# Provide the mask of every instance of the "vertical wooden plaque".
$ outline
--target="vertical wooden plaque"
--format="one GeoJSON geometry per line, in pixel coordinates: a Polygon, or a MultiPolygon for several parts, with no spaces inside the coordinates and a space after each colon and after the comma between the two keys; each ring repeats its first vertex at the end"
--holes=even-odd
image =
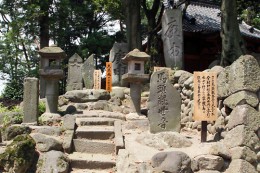
{"type": "Polygon", "coordinates": [[[93,79],[94,77],[94,85],[93,89],[101,89],[101,74],[102,76],[101,70],[94,70],[93,79]]]}
{"type": "Polygon", "coordinates": [[[112,91],[112,62],[106,62],[106,90],[110,92],[112,91]]]}
{"type": "Polygon", "coordinates": [[[194,120],[207,121],[215,121],[217,118],[217,76],[215,72],[194,72],[194,114],[193,118],[194,120]]]}

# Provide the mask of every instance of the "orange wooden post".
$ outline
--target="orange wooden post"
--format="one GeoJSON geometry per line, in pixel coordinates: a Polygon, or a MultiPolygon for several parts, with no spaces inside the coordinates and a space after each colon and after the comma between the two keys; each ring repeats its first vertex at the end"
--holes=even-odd
{"type": "Polygon", "coordinates": [[[106,90],[109,92],[113,91],[112,90],[112,62],[106,62],[106,90]]]}

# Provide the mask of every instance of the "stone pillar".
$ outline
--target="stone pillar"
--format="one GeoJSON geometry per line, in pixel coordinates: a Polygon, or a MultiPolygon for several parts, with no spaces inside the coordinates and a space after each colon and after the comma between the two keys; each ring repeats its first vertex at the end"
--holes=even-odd
{"type": "Polygon", "coordinates": [[[24,86],[23,105],[23,110],[24,114],[23,123],[36,124],[37,124],[38,118],[38,112],[39,94],[39,80],[36,78],[25,78],[24,81],[24,86]]]}
{"type": "Polygon", "coordinates": [[[131,109],[135,112],[139,114],[141,113],[141,106],[140,108],[141,100],[141,83],[130,83],[130,96],[132,101],[131,102],[131,109]]]}
{"type": "Polygon", "coordinates": [[[95,56],[95,54],[93,54],[86,59],[82,67],[82,75],[84,83],[85,88],[88,89],[93,89],[93,74],[96,67],[94,62],[95,56]]]}
{"type": "Polygon", "coordinates": [[[162,36],[164,51],[165,63],[167,67],[175,68],[179,69],[177,70],[183,69],[184,65],[183,56],[183,41],[182,20],[182,14],[181,9],[166,9],[164,14],[162,18],[162,36]]]}
{"type": "Polygon", "coordinates": [[[59,88],[59,80],[55,79],[46,79],[46,113],[57,113],[58,109],[58,104],[59,88]]]}

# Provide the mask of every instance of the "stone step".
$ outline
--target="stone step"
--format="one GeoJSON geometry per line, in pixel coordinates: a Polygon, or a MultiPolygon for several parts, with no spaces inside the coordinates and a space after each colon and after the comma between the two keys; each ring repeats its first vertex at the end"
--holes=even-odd
{"type": "Polygon", "coordinates": [[[101,125],[113,126],[114,124],[115,119],[107,118],[93,118],[89,117],[91,118],[77,118],[76,120],[76,124],[79,126],[86,126],[101,125]]]}
{"type": "Polygon", "coordinates": [[[71,173],[115,173],[116,171],[112,168],[110,169],[104,169],[100,170],[96,169],[75,169],[70,172],[71,173]]]}
{"type": "Polygon", "coordinates": [[[110,154],[116,153],[115,152],[115,145],[113,141],[109,140],[95,140],[77,139],[73,139],[73,147],[75,152],[90,153],[110,154]]]}
{"type": "Polygon", "coordinates": [[[72,170],[77,169],[109,169],[115,167],[116,163],[116,159],[114,155],[95,154],[91,154],[75,152],[69,155],[68,154],[69,163],[70,161],[70,166],[72,170]]]}
{"type": "Polygon", "coordinates": [[[90,139],[98,139],[103,140],[110,139],[114,138],[114,127],[112,126],[79,126],[76,130],[75,134],[75,138],[78,139],[83,139],[81,138],[90,139]]]}
{"type": "Polygon", "coordinates": [[[96,117],[103,118],[112,118],[117,119],[124,120],[126,119],[124,114],[118,112],[114,112],[99,110],[85,110],[84,109],[83,114],[76,114],[74,115],[78,118],[96,117]]]}

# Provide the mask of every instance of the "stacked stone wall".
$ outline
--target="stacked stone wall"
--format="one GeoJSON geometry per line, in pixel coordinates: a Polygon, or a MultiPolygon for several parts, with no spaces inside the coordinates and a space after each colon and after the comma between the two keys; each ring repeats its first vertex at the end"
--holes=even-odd
{"type": "MultiPolygon", "coordinates": [[[[221,143],[217,145],[223,147],[213,147],[211,155],[221,156],[228,165],[226,171],[230,173],[241,172],[246,168],[248,172],[260,172],[260,157],[259,159],[260,151],[260,114],[259,110],[260,104],[259,105],[260,87],[260,68],[258,62],[253,56],[246,55],[242,56],[231,65],[225,68],[218,66],[205,70],[211,72],[216,72],[218,77],[217,79],[218,87],[218,117],[216,121],[208,123],[207,129],[210,134],[215,135],[215,139],[221,143]],[[228,151],[224,155],[223,151],[228,151]]],[[[193,95],[193,74],[182,70],[178,70],[173,74],[172,83],[177,90],[179,91],[182,99],[181,110],[181,119],[182,127],[201,130],[201,122],[192,120],[193,112],[193,102],[194,104],[193,95]]]]}

